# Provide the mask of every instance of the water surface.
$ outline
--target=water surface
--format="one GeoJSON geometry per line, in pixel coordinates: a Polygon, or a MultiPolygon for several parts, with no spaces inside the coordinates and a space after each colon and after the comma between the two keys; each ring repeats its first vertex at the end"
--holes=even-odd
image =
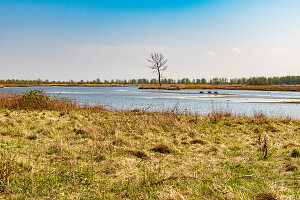
{"type": "Polygon", "coordinates": [[[0,88],[0,92],[11,92],[22,93],[33,89],[42,90],[52,96],[69,97],[77,100],[80,105],[101,105],[109,109],[126,110],[137,109],[141,109],[149,111],[170,110],[177,110],[183,112],[188,112],[206,115],[210,113],[214,110],[230,111],[234,114],[252,116],[261,112],[271,117],[290,117],[296,119],[300,119],[300,104],[290,103],[281,103],[284,102],[300,102],[300,92],[276,91],[262,91],[240,90],[207,90],[191,89],[175,91],[153,90],[141,90],[136,87],[86,87],[52,86],[50,87],[26,87],[0,88]],[[212,94],[199,94],[200,90],[206,93],[209,91],[218,93],[218,95],[212,94]]]}

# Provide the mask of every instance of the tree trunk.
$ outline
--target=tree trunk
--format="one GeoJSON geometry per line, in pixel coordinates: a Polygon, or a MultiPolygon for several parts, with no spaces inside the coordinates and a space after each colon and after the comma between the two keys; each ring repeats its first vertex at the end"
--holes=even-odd
{"type": "Polygon", "coordinates": [[[159,85],[161,86],[162,85],[161,82],[161,77],[160,70],[158,70],[158,77],[159,85]]]}

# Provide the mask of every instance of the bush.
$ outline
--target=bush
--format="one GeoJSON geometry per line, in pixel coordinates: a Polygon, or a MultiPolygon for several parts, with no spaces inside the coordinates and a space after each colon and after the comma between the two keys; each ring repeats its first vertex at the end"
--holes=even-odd
{"type": "Polygon", "coordinates": [[[69,98],[50,97],[42,91],[40,90],[32,90],[28,92],[23,94],[8,93],[0,94],[0,107],[5,108],[19,109],[34,110],[69,110],[77,108],[77,106],[76,102],[69,98]]]}

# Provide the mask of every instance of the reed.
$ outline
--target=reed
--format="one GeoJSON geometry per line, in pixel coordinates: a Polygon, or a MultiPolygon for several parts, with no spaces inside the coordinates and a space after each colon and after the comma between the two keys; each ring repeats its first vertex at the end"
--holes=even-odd
{"type": "Polygon", "coordinates": [[[163,86],[151,84],[149,85],[142,85],[138,88],[143,89],[157,89],[172,90],[175,86],[177,90],[178,89],[218,89],[237,90],[251,90],[270,91],[300,91],[300,85],[242,85],[238,84],[234,85],[225,85],[205,84],[198,85],[196,84],[185,84],[187,85],[182,84],[170,85],[171,84],[161,85],[163,86]]]}

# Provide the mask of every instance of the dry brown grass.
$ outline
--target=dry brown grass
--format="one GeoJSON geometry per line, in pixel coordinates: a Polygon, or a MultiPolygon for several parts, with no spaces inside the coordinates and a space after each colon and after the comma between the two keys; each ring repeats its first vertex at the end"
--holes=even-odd
{"type": "Polygon", "coordinates": [[[298,170],[298,166],[296,164],[292,163],[293,164],[289,164],[285,167],[285,171],[294,171],[298,170]]]}
{"type": "Polygon", "coordinates": [[[0,152],[0,193],[5,191],[9,185],[10,183],[10,179],[12,175],[14,172],[15,163],[14,158],[13,158],[9,155],[3,152],[0,152]]]}
{"type": "Polygon", "coordinates": [[[219,89],[238,90],[252,90],[271,91],[300,91],[300,85],[260,85],[256,86],[252,85],[223,85],[205,84],[201,85],[191,84],[183,85],[185,84],[178,84],[174,85],[166,84],[161,86],[159,85],[153,85],[149,84],[151,85],[144,85],[140,86],[140,89],[163,89],[167,90],[186,89],[219,89]]]}
{"type": "Polygon", "coordinates": [[[273,199],[279,197],[283,199],[299,199],[299,171],[300,161],[298,157],[291,157],[291,152],[300,144],[299,130],[300,120],[268,118],[264,116],[250,117],[239,117],[228,115],[198,116],[187,114],[176,114],[172,112],[132,112],[110,111],[99,108],[82,108],[71,110],[36,110],[8,109],[0,108],[0,149],[6,155],[10,155],[12,159],[6,157],[6,161],[13,160],[11,170],[4,182],[5,187],[0,194],[0,199],[135,199],[273,199]],[[263,160],[260,150],[266,135],[268,135],[268,157],[263,160]]]}
{"type": "Polygon", "coordinates": [[[271,192],[262,192],[254,195],[254,200],[280,200],[280,198],[275,194],[277,193],[271,192]]]}
{"type": "Polygon", "coordinates": [[[208,144],[206,142],[200,139],[194,139],[190,141],[190,144],[199,144],[203,145],[208,144]]]}
{"type": "Polygon", "coordinates": [[[154,147],[150,149],[152,151],[161,153],[165,154],[166,153],[171,153],[172,151],[167,145],[163,144],[159,144],[154,147]]]}
{"type": "Polygon", "coordinates": [[[141,150],[129,150],[128,152],[132,154],[138,158],[147,159],[150,157],[148,155],[145,151],[141,150]]]}
{"type": "Polygon", "coordinates": [[[23,94],[9,93],[0,93],[0,107],[2,108],[17,109],[38,110],[72,110],[78,108],[77,103],[71,99],[67,98],[51,97],[47,95],[41,91],[37,90],[33,90],[23,94]]]}
{"type": "Polygon", "coordinates": [[[298,158],[296,157],[300,157],[300,151],[297,149],[293,149],[293,151],[291,153],[291,157],[298,158]]]}

